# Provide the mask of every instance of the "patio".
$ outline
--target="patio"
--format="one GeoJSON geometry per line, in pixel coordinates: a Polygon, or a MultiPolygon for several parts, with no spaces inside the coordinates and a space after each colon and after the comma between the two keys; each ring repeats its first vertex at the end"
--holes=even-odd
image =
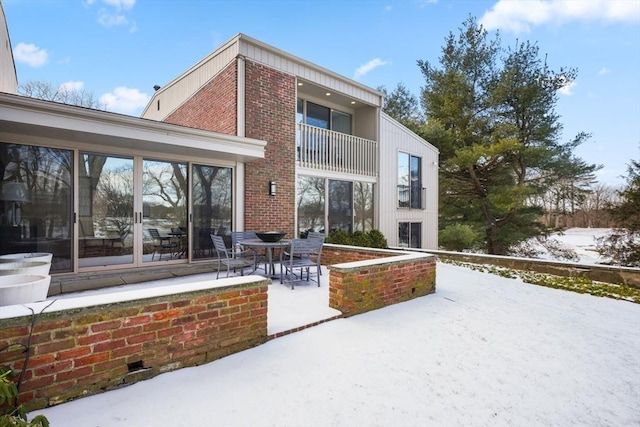
{"type": "MultiPolygon", "coordinates": [[[[333,309],[329,307],[329,288],[328,284],[329,276],[328,270],[323,265],[319,288],[313,280],[307,284],[297,284],[295,290],[291,290],[289,285],[280,283],[279,279],[273,279],[268,291],[268,336],[279,336],[314,325],[341,315],[340,311],[333,309]]],[[[216,280],[216,271],[204,273],[194,274],[186,276],[155,280],[145,282],[63,294],[48,297],[49,300],[72,298],[82,296],[98,295],[117,292],[144,289],[211,280],[216,280]]],[[[241,276],[239,273],[233,274],[229,277],[241,276]]],[[[279,266],[276,267],[279,274],[279,266]]]]}

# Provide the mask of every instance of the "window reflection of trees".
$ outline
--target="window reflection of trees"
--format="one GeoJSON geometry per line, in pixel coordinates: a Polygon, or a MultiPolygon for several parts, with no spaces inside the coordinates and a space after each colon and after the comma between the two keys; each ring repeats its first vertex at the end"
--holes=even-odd
{"type": "Polygon", "coordinates": [[[188,195],[187,190],[187,168],[186,164],[144,160],[143,183],[143,194],[145,203],[153,205],[153,210],[155,215],[165,219],[170,219],[177,226],[186,226],[187,222],[187,211],[186,207],[188,195]]]}
{"type": "Polygon", "coordinates": [[[193,256],[196,258],[213,256],[210,234],[214,233],[224,235],[232,230],[232,168],[198,165],[193,165],[193,187],[192,192],[194,233],[193,244],[193,256]]]}
{"type": "Polygon", "coordinates": [[[354,182],[354,207],[355,211],[354,226],[354,230],[359,231],[367,232],[373,229],[373,184],[364,182],[354,182]]]}
{"type": "Polygon", "coordinates": [[[133,176],[133,170],[128,166],[120,166],[110,170],[104,171],[101,175],[96,192],[96,196],[94,200],[94,222],[98,224],[101,231],[101,236],[118,237],[123,243],[132,231],[133,223],[134,199],[133,176]]]}
{"type": "Polygon", "coordinates": [[[71,179],[73,167],[71,151],[60,149],[17,144],[0,143],[0,174],[2,190],[0,201],[0,253],[32,251],[45,251],[54,253],[52,271],[60,272],[71,269],[71,247],[70,242],[72,226],[71,221],[71,179]],[[4,194],[10,183],[18,183],[24,187],[24,197],[19,201],[9,200],[10,196],[4,194]],[[12,213],[10,222],[8,213],[12,213]]]}
{"type": "MultiPolygon", "coordinates": [[[[353,230],[368,231],[372,230],[374,217],[373,208],[374,183],[329,180],[329,215],[330,231],[341,229],[349,232],[353,230]]],[[[299,176],[297,180],[297,203],[298,232],[302,237],[309,231],[325,231],[325,218],[326,178],[299,176]]]]}
{"type": "Polygon", "coordinates": [[[299,176],[297,185],[298,199],[297,203],[298,219],[298,231],[300,236],[309,231],[324,231],[325,203],[325,179],[305,176],[299,176]]]}

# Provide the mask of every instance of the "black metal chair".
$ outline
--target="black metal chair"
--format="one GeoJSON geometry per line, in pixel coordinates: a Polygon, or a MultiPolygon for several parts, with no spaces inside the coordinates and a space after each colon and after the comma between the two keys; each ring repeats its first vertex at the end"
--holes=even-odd
{"type": "Polygon", "coordinates": [[[152,255],[152,261],[154,260],[156,252],[160,253],[159,254],[159,260],[162,260],[162,253],[169,253],[170,257],[172,258],[178,247],[177,242],[170,236],[161,236],[157,228],[149,228],[148,231],[155,243],[154,246],[154,251],[152,255]]]}
{"type": "Polygon", "coordinates": [[[210,237],[217,253],[218,258],[217,274],[216,279],[219,278],[219,273],[223,264],[227,269],[227,277],[229,277],[229,273],[232,268],[234,272],[239,268],[242,276],[244,273],[244,269],[248,267],[252,267],[254,272],[256,263],[255,258],[255,254],[251,251],[238,251],[233,248],[227,248],[222,237],[217,235],[211,234],[210,237]]]}
{"type": "Polygon", "coordinates": [[[306,239],[291,239],[289,250],[281,252],[280,261],[280,279],[281,283],[287,282],[291,284],[291,289],[294,289],[294,282],[297,278],[294,270],[300,270],[300,280],[304,280],[304,274],[306,271],[306,281],[311,281],[310,269],[315,268],[316,282],[320,288],[319,276],[321,275],[321,254],[324,240],[316,238],[306,239]]]}

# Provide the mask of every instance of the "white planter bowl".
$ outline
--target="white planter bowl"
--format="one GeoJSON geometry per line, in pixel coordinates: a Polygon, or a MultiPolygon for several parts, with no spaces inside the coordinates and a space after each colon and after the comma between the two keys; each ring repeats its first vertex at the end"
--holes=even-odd
{"type": "Polygon", "coordinates": [[[49,275],[51,264],[50,262],[40,261],[31,261],[29,262],[12,262],[0,263],[0,276],[13,275],[37,275],[44,276],[49,275]]]}
{"type": "Polygon", "coordinates": [[[12,275],[0,276],[0,306],[4,306],[42,301],[46,299],[50,284],[51,276],[35,275],[24,275],[12,275]]]}
{"type": "Polygon", "coordinates": [[[0,255],[0,263],[13,262],[23,262],[42,261],[51,262],[54,254],[45,252],[34,252],[32,253],[19,253],[0,255]]]}

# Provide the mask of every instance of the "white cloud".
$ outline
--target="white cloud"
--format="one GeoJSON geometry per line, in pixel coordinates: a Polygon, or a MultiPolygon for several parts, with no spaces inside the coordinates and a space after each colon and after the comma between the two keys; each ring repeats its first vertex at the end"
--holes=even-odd
{"type": "Polygon", "coordinates": [[[598,72],[598,75],[604,75],[609,73],[612,71],[608,68],[606,67],[602,67],[598,72]]]}
{"type": "Polygon", "coordinates": [[[21,62],[33,67],[40,67],[46,64],[48,59],[48,54],[46,50],[39,48],[33,44],[22,43],[18,43],[13,52],[13,55],[16,62],[21,62]]]}
{"type": "Polygon", "coordinates": [[[574,21],[599,21],[608,23],[631,22],[640,22],[640,2],[633,0],[534,0],[526,1],[498,0],[490,10],[485,12],[479,22],[486,30],[499,29],[516,33],[527,33],[531,31],[531,27],[549,23],[558,24],[574,21]]]}
{"type": "Polygon", "coordinates": [[[135,4],[135,0],[102,0],[104,3],[114,7],[118,10],[128,10],[132,9],[135,4]]]}
{"type": "Polygon", "coordinates": [[[571,82],[565,85],[558,90],[559,93],[566,96],[570,96],[574,93],[573,91],[577,85],[578,84],[574,81],[571,82]]]}
{"type": "Polygon", "coordinates": [[[138,89],[134,89],[125,87],[116,87],[113,92],[107,93],[101,96],[99,100],[101,104],[105,105],[107,110],[120,113],[127,114],[137,113],[146,106],[150,98],[146,93],[141,93],[138,89]]]}
{"type": "Polygon", "coordinates": [[[64,92],[78,92],[82,90],[85,84],[81,81],[72,81],[63,83],[59,86],[59,90],[63,91],[64,92]]]}
{"type": "Polygon", "coordinates": [[[107,11],[103,9],[98,12],[98,22],[105,27],[110,27],[124,25],[128,24],[128,21],[126,17],[122,15],[113,15],[107,12],[107,11]]]}
{"type": "MultiPolygon", "coordinates": [[[[118,11],[123,10],[127,10],[132,9],[135,4],[135,0],[102,0],[102,3],[106,4],[112,7],[115,7],[118,11]]],[[[91,6],[97,2],[97,0],[85,0],[84,3],[87,6],[91,6]]]]}
{"type": "Polygon", "coordinates": [[[385,61],[379,58],[376,58],[357,68],[354,75],[354,79],[357,79],[365,75],[374,69],[381,66],[388,64],[388,61],[385,61]]]}

